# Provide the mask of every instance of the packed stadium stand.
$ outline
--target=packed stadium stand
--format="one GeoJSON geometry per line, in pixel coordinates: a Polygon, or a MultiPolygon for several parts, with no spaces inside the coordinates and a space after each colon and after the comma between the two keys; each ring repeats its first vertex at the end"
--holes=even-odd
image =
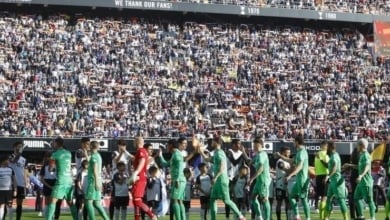
{"type": "Polygon", "coordinates": [[[207,4],[220,4],[243,5],[250,6],[271,7],[293,9],[301,9],[310,10],[327,11],[340,12],[353,13],[376,14],[384,14],[388,15],[390,10],[390,6],[389,1],[380,1],[358,0],[336,1],[338,0],[260,0],[248,1],[226,0],[183,0],[179,2],[187,2],[207,4]]]}
{"type": "MultiPolygon", "coordinates": [[[[376,140],[388,135],[389,124],[389,64],[385,58],[377,57],[373,51],[373,24],[358,24],[331,22],[215,15],[181,14],[150,12],[106,10],[83,13],[78,13],[51,8],[44,10],[3,10],[0,15],[0,130],[2,136],[44,137],[58,135],[69,137],[88,135],[103,137],[128,137],[141,133],[146,137],[190,136],[194,133],[205,135],[217,132],[237,138],[247,139],[259,135],[269,139],[290,138],[303,131],[307,139],[331,138],[350,141],[358,136],[368,136],[376,140]]],[[[387,13],[387,1],[324,1],[320,4],[313,1],[232,1],[225,4],[264,4],[268,7],[279,7],[297,4],[318,10],[334,8],[355,14],[363,4],[368,10],[361,13],[387,13]]]]}

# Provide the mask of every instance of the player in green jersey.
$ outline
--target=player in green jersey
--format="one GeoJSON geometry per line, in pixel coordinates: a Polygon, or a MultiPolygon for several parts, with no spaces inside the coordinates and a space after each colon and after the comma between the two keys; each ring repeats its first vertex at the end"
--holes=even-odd
{"type": "Polygon", "coordinates": [[[52,220],[54,215],[55,209],[55,205],[58,199],[65,199],[69,206],[73,219],[77,219],[77,210],[73,202],[73,182],[71,168],[71,152],[65,149],[64,148],[64,141],[61,137],[54,139],[53,146],[56,150],[52,155],[49,162],[51,165],[56,167],[57,173],[57,179],[55,184],[52,190],[52,194],[46,209],[45,218],[47,220],[52,220]]]}
{"type": "Polygon", "coordinates": [[[222,143],[222,139],[218,137],[213,139],[211,144],[213,149],[214,149],[214,153],[212,157],[206,155],[199,145],[194,143],[200,143],[196,138],[193,138],[193,145],[206,161],[213,163],[213,167],[214,177],[212,181],[213,185],[211,191],[210,200],[211,210],[210,208],[211,216],[211,220],[215,220],[217,213],[217,207],[216,200],[220,199],[233,210],[234,213],[238,216],[240,220],[244,220],[245,218],[236,205],[230,198],[229,191],[229,180],[227,172],[227,158],[225,152],[221,149],[222,143]]]}
{"type": "Polygon", "coordinates": [[[294,142],[297,152],[293,159],[285,157],[278,152],[276,155],[286,161],[293,165],[293,169],[291,173],[286,177],[286,182],[289,182],[295,176],[295,182],[292,187],[291,191],[289,195],[290,206],[294,216],[294,220],[300,220],[298,204],[298,200],[301,200],[306,220],[310,220],[310,207],[308,201],[308,192],[310,181],[308,174],[309,167],[308,164],[308,154],[306,150],[304,144],[304,138],[300,135],[294,138],[294,142]]]}
{"type": "Polygon", "coordinates": [[[88,213],[89,220],[95,220],[95,213],[94,206],[98,210],[99,214],[104,218],[102,219],[108,220],[109,218],[101,204],[102,192],[102,160],[101,156],[98,151],[99,147],[99,143],[96,141],[92,141],[90,144],[91,155],[89,161],[87,178],[88,180],[87,191],[85,195],[86,204],[86,208],[88,213]]]}
{"type": "Polygon", "coordinates": [[[170,167],[171,178],[172,182],[171,194],[172,210],[176,220],[185,220],[186,218],[184,203],[183,204],[186,181],[183,170],[184,170],[185,163],[184,158],[179,149],[179,144],[175,140],[171,140],[168,144],[169,150],[172,154],[171,158],[168,163],[161,154],[160,159],[161,165],[170,167]]]}
{"type": "Polygon", "coordinates": [[[258,219],[261,219],[262,215],[264,220],[271,220],[271,209],[269,201],[269,190],[271,182],[270,170],[269,165],[269,161],[267,153],[263,151],[263,147],[264,141],[260,138],[255,138],[253,142],[254,150],[256,154],[252,161],[252,165],[253,165],[256,171],[255,175],[251,178],[249,182],[249,187],[256,179],[255,185],[252,192],[252,203],[258,219]],[[259,204],[259,196],[261,204],[259,204]]]}
{"type": "Polygon", "coordinates": [[[172,154],[170,161],[166,161],[160,151],[160,157],[159,155],[161,165],[165,167],[170,167],[171,171],[171,179],[174,181],[172,182],[171,197],[170,195],[171,200],[170,211],[176,219],[182,220],[186,219],[185,211],[185,207],[183,202],[186,182],[186,179],[183,172],[186,163],[194,157],[196,150],[195,150],[190,154],[185,157],[183,155],[183,151],[185,151],[187,146],[185,143],[187,142],[185,138],[179,138],[179,140],[177,141],[173,139],[167,143],[167,147],[168,151],[172,154]]]}
{"type": "Polygon", "coordinates": [[[330,156],[328,164],[328,174],[325,178],[325,183],[329,182],[327,193],[326,206],[325,213],[324,215],[325,219],[329,219],[332,209],[333,198],[339,203],[340,207],[344,220],[348,220],[347,208],[346,203],[346,188],[345,181],[341,173],[341,160],[339,155],[336,151],[335,144],[332,142],[327,142],[327,154],[330,156]]]}
{"type": "Polygon", "coordinates": [[[368,142],[366,138],[361,138],[357,143],[358,149],[360,153],[359,161],[358,165],[350,164],[345,164],[344,167],[347,168],[353,168],[358,170],[359,175],[356,180],[357,184],[354,194],[354,201],[356,205],[357,214],[359,219],[364,219],[363,211],[364,209],[363,199],[368,204],[371,220],[375,219],[375,204],[373,198],[373,179],[371,173],[371,157],[367,150],[368,146],[368,142]]]}

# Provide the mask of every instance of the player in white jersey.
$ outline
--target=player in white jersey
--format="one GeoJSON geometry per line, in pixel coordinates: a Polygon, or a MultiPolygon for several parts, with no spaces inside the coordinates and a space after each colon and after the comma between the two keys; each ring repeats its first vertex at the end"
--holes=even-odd
{"type": "MultiPolygon", "coordinates": [[[[117,144],[118,150],[113,152],[112,157],[112,173],[114,176],[117,171],[117,165],[120,161],[121,162],[125,164],[125,172],[129,175],[130,175],[131,167],[131,162],[134,158],[134,156],[127,151],[127,142],[123,139],[118,139],[117,144]]],[[[114,203],[111,199],[109,207],[109,215],[110,219],[114,219],[114,212],[115,210],[114,203]]]]}
{"type": "Polygon", "coordinates": [[[134,156],[130,153],[127,150],[127,143],[124,139],[120,139],[117,143],[118,150],[113,152],[112,157],[112,170],[114,174],[117,170],[116,165],[117,167],[117,163],[122,162],[126,165],[126,172],[129,173],[131,166],[131,162],[134,158],[134,156]]]}
{"type": "MultiPolygon", "coordinates": [[[[46,152],[44,156],[43,166],[42,167],[39,173],[40,179],[43,185],[43,189],[42,192],[44,196],[45,204],[46,208],[51,199],[52,187],[55,185],[57,178],[56,168],[55,165],[51,165],[49,164],[49,160],[51,156],[52,152],[46,152]]],[[[55,209],[54,220],[59,219],[61,208],[62,203],[62,199],[58,199],[60,200],[57,200],[55,209]]]]}
{"type": "Polygon", "coordinates": [[[81,146],[75,153],[75,159],[77,171],[78,174],[82,169],[82,161],[87,160],[85,161],[89,161],[90,149],[90,138],[86,137],[82,137],[84,138],[81,138],[81,146]]]}
{"type": "Polygon", "coordinates": [[[13,171],[9,166],[9,161],[8,157],[4,156],[3,155],[0,159],[0,219],[3,220],[4,212],[6,203],[9,207],[12,203],[12,200],[13,192],[16,197],[16,190],[17,186],[15,176],[13,171]]]}
{"type": "MultiPolygon", "coordinates": [[[[230,185],[235,176],[239,175],[239,172],[240,168],[246,164],[249,164],[250,159],[246,153],[245,149],[244,148],[239,139],[233,139],[232,141],[232,145],[230,149],[226,150],[227,161],[228,175],[230,183],[230,185]]],[[[225,206],[225,213],[226,219],[230,219],[230,207],[226,205],[225,206]]]]}
{"type": "MultiPolygon", "coordinates": [[[[16,184],[17,182],[16,204],[16,220],[21,220],[22,210],[22,204],[25,197],[25,193],[27,176],[25,171],[26,161],[26,160],[21,154],[23,151],[24,147],[23,142],[19,141],[13,144],[13,148],[14,152],[9,158],[9,164],[15,174],[16,184]]],[[[9,215],[12,215],[12,211],[10,207],[9,211],[9,215]]]]}
{"type": "MultiPolygon", "coordinates": [[[[290,163],[281,158],[277,160],[276,165],[276,175],[275,184],[276,202],[277,200],[276,207],[276,212],[277,220],[281,220],[281,211],[282,203],[284,202],[285,211],[287,216],[289,205],[288,201],[287,188],[287,184],[285,180],[288,173],[291,167],[290,163]]],[[[290,149],[287,147],[283,147],[280,153],[284,156],[289,158],[291,153],[290,149]]]]}

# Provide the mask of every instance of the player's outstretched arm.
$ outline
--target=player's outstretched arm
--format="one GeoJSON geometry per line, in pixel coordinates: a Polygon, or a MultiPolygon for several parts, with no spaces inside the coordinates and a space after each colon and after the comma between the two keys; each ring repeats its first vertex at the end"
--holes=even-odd
{"type": "Polygon", "coordinates": [[[303,161],[301,161],[294,167],[293,171],[286,177],[287,182],[292,177],[296,175],[302,170],[303,166],[303,161]]]}
{"type": "Polygon", "coordinates": [[[341,167],[344,169],[357,169],[357,165],[356,164],[346,163],[341,167]]]}
{"type": "Polygon", "coordinates": [[[210,156],[205,154],[204,151],[200,150],[200,149],[199,147],[198,152],[202,157],[204,160],[204,161],[208,162],[212,162],[210,156]]]}
{"type": "Polygon", "coordinates": [[[160,150],[158,158],[159,158],[160,164],[162,167],[169,167],[170,165],[169,163],[164,157],[161,150],[160,150]]]}
{"type": "Polygon", "coordinates": [[[274,155],[275,157],[280,158],[287,162],[291,164],[293,164],[294,161],[293,158],[290,158],[283,155],[278,152],[277,151],[274,155]]]}

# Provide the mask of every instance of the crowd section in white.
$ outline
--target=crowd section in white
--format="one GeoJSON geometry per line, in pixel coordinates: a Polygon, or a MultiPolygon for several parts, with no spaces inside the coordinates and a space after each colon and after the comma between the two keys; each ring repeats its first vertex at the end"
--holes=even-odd
{"type": "Polygon", "coordinates": [[[205,135],[217,132],[232,138],[248,139],[259,136],[269,139],[291,138],[300,133],[304,133],[306,139],[325,138],[352,140],[362,136],[379,139],[388,135],[389,90],[388,86],[389,70],[387,61],[374,59],[368,35],[352,28],[340,28],[306,27],[304,23],[294,26],[284,25],[215,23],[179,22],[162,19],[147,19],[135,17],[123,19],[88,17],[52,14],[48,16],[36,14],[26,15],[1,12],[0,17],[0,124],[0,136],[71,136],[128,137],[140,134],[146,137],[165,137],[190,136],[194,133],[205,135]]]}
{"type": "MultiPolygon", "coordinates": [[[[378,15],[388,15],[390,11],[390,2],[387,0],[381,0],[377,1],[371,0],[361,0],[363,1],[355,0],[340,1],[334,0],[181,0],[177,2],[187,2],[203,4],[219,4],[230,5],[253,6],[263,8],[276,8],[299,9],[307,10],[328,11],[334,12],[353,13],[358,13],[378,15]]],[[[169,1],[162,1],[165,2],[171,2],[169,1]]]]}

